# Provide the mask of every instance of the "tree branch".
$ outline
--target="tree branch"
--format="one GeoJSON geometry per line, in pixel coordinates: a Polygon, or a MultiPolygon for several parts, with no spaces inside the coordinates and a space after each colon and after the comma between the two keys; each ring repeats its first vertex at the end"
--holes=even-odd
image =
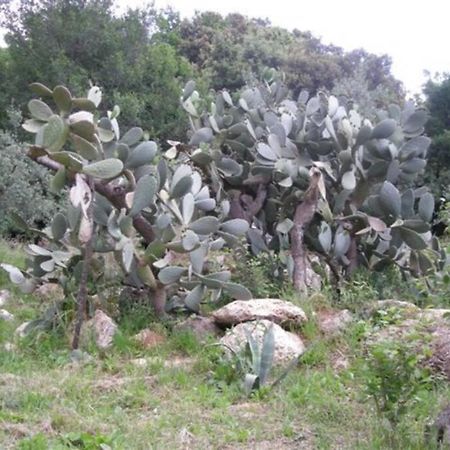
{"type": "MultiPolygon", "coordinates": [[[[123,187],[118,186],[114,186],[109,183],[105,183],[99,180],[94,180],[94,191],[106,197],[115,208],[120,210],[124,208],[128,210],[125,199],[126,191],[123,187]]],[[[152,226],[140,213],[133,218],[133,225],[147,244],[151,243],[155,238],[155,234],[152,226]]],[[[64,167],[63,165],[53,160],[47,156],[39,156],[35,157],[28,155],[34,160],[41,165],[46,167],[54,171],[56,171],[64,167]]]]}

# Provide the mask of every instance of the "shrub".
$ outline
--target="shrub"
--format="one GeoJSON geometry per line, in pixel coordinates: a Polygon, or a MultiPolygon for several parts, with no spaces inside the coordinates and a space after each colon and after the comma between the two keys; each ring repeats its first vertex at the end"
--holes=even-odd
{"type": "Polygon", "coordinates": [[[15,235],[19,231],[10,217],[11,212],[19,213],[30,225],[39,228],[53,217],[59,208],[59,200],[49,192],[48,188],[50,177],[48,170],[36,164],[26,156],[24,149],[8,134],[0,132],[0,209],[3,213],[0,217],[0,234],[7,236],[15,235]]]}

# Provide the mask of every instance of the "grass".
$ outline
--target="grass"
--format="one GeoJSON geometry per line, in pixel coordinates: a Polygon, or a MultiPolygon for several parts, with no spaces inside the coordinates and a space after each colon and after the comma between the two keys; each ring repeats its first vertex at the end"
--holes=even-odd
{"type": "MultiPolygon", "coordinates": [[[[365,396],[366,374],[362,340],[370,324],[362,320],[356,323],[343,335],[336,337],[322,336],[313,319],[301,330],[308,348],[297,368],[291,371],[283,382],[272,391],[263,391],[249,398],[244,395],[241,382],[229,364],[224,361],[218,347],[199,343],[191,333],[172,333],[170,328],[156,322],[148,325],[165,337],[165,341],[153,349],[143,349],[131,338],[136,331],[136,320],[122,321],[112,349],[107,352],[90,351],[94,358],[88,363],[71,363],[67,336],[58,330],[37,334],[19,341],[14,338],[14,330],[22,322],[34,317],[47,306],[32,296],[25,296],[13,289],[5,275],[0,273],[0,289],[11,289],[12,297],[6,307],[15,316],[12,322],[0,321],[0,448],[25,450],[56,449],[232,449],[376,449],[397,448],[420,449],[427,448],[423,438],[425,426],[450,399],[446,384],[437,381],[431,389],[421,392],[397,427],[394,441],[388,424],[379,419],[372,401],[365,396]],[[338,371],[333,366],[335,355],[344,355],[348,361],[347,368],[338,371]],[[144,367],[135,365],[136,358],[144,358],[149,363],[144,367]],[[14,351],[4,350],[7,342],[15,343],[14,351]]],[[[333,307],[332,302],[325,293],[306,299],[285,291],[284,297],[304,307],[310,318],[316,309],[333,307]]],[[[25,264],[22,252],[0,241],[0,261],[20,265],[25,264]]],[[[353,297],[348,290],[345,299],[346,305],[359,305],[363,280],[359,280],[360,286],[353,286],[353,297]]]]}

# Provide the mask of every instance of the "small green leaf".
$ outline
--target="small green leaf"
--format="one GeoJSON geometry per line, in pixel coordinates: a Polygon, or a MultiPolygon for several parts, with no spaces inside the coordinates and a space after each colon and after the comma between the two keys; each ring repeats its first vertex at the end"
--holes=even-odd
{"type": "Polygon", "coordinates": [[[138,167],[146,164],[150,164],[153,160],[157,152],[157,146],[155,142],[151,141],[145,141],[138,145],[131,153],[126,162],[126,168],[134,169],[138,167]]]}
{"type": "Polygon", "coordinates": [[[121,160],[112,158],[100,161],[84,166],[82,172],[88,175],[92,176],[96,178],[107,179],[115,178],[121,174],[123,170],[123,164],[121,160]]]}
{"type": "Polygon", "coordinates": [[[423,238],[417,233],[411,229],[402,227],[398,227],[400,235],[403,240],[411,249],[416,250],[423,250],[427,248],[427,245],[423,238]]]}
{"type": "Polygon", "coordinates": [[[66,87],[59,85],[54,88],[53,93],[53,98],[57,106],[61,113],[66,113],[70,112],[72,105],[72,97],[70,91],[66,87]]]}
{"type": "Polygon", "coordinates": [[[59,240],[63,238],[67,230],[68,226],[68,224],[65,216],[61,213],[57,213],[54,218],[52,222],[51,228],[53,237],[55,240],[59,240]]]}
{"type": "Polygon", "coordinates": [[[49,106],[45,103],[40,100],[34,99],[33,99],[29,101],[28,106],[30,113],[35,119],[43,121],[47,121],[53,114],[53,113],[49,106]]]}
{"type": "Polygon", "coordinates": [[[183,196],[189,192],[191,188],[193,183],[193,179],[191,175],[182,178],[177,182],[172,184],[172,188],[170,194],[171,198],[178,198],[183,196]]]}
{"type": "Polygon", "coordinates": [[[158,279],[165,285],[177,282],[181,277],[185,272],[186,274],[187,269],[183,267],[171,266],[170,267],[166,267],[161,270],[158,275],[158,279]]]}
{"type": "Polygon", "coordinates": [[[36,94],[42,97],[47,97],[52,96],[53,92],[47,87],[41,83],[36,82],[29,84],[30,89],[36,94]]]}
{"type": "Polygon", "coordinates": [[[219,227],[219,221],[216,217],[212,216],[207,216],[200,218],[193,222],[189,225],[189,229],[200,235],[205,235],[216,232],[219,227]]]}
{"type": "Polygon", "coordinates": [[[426,193],[420,197],[418,208],[418,211],[421,218],[426,222],[430,222],[432,218],[434,212],[434,208],[435,204],[433,195],[430,193],[426,193]]]}
{"type": "Polygon", "coordinates": [[[150,175],[145,175],[138,180],[134,194],[133,200],[132,207],[129,214],[133,217],[140,213],[142,209],[147,207],[154,203],[154,200],[157,188],[157,181],[154,176],[150,175]]]}
{"type": "Polygon", "coordinates": [[[132,146],[138,143],[142,138],[144,134],[144,133],[142,129],[143,128],[135,127],[127,131],[123,137],[121,138],[121,142],[127,144],[128,146],[132,146]]]}
{"type": "Polygon", "coordinates": [[[249,290],[245,287],[239,284],[230,282],[227,282],[223,284],[223,288],[225,292],[226,292],[232,297],[239,300],[249,300],[253,298],[253,296],[249,290]]]}
{"type": "Polygon", "coordinates": [[[66,141],[68,134],[68,128],[63,119],[58,115],[54,115],[49,118],[48,123],[44,126],[43,133],[43,147],[48,149],[49,152],[58,152],[64,145],[66,141]]]}
{"type": "Polygon", "coordinates": [[[393,134],[396,129],[397,124],[395,120],[391,119],[384,119],[373,128],[371,135],[371,139],[385,139],[389,137],[393,134]]]}
{"type": "Polygon", "coordinates": [[[233,219],[228,221],[221,224],[220,229],[225,232],[228,233],[239,236],[245,234],[249,228],[249,225],[247,221],[243,219],[233,219]]]}
{"type": "Polygon", "coordinates": [[[198,313],[200,309],[201,300],[202,300],[205,290],[204,286],[200,284],[190,291],[186,296],[184,300],[184,302],[187,308],[194,312],[198,313]]]}
{"type": "Polygon", "coordinates": [[[2,263],[0,266],[2,268],[9,274],[9,277],[12,283],[17,284],[21,284],[25,282],[25,278],[22,272],[16,267],[9,264],[2,263]]]}
{"type": "Polygon", "coordinates": [[[53,177],[50,183],[50,188],[52,193],[58,194],[63,188],[65,186],[66,180],[66,171],[65,167],[61,167],[56,173],[53,177]]]}
{"type": "Polygon", "coordinates": [[[99,153],[95,145],[78,135],[72,133],[71,136],[76,152],[80,154],[84,158],[88,160],[95,160],[99,158],[99,153]]]}

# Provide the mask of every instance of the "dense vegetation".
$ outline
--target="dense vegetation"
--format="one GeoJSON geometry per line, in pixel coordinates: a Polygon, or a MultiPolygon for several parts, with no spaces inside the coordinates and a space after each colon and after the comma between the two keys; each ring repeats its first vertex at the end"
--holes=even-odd
{"type": "MultiPolygon", "coordinates": [[[[113,0],[20,0],[13,9],[10,1],[0,3],[1,24],[7,29],[6,48],[0,49],[0,222],[0,286],[0,299],[14,314],[0,308],[0,366],[11,378],[0,378],[0,393],[10,381],[13,388],[0,403],[0,442],[20,448],[145,448],[148,434],[153,445],[234,448],[244,442],[261,444],[270,424],[276,424],[268,440],[271,448],[289,448],[301,439],[318,448],[425,448],[433,443],[426,424],[447,398],[445,380],[430,369],[430,325],[423,308],[450,308],[448,245],[450,158],[450,78],[446,75],[426,83],[423,103],[406,100],[401,83],[392,76],[390,57],[373,55],[362,49],[349,52],[323,43],[308,32],[278,28],[263,20],[208,12],[183,21],[173,9],[158,10],[151,6],[116,14],[113,0]],[[268,383],[274,348],[273,328],[266,329],[261,347],[247,334],[247,352],[226,358],[216,340],[198,341],[191,329],[178,331],[178,318],[194,313],[204,315],[233,300],[253,298],[285,298],[306,309],[308,322],[292,327],[307,343],[307,351],[268,383]],[[120,324],[111,349],[99,350],[81,331],[96,309],[106,311],[120,324]],[[37,396],[47,370],[57,378],[66,377],[68,367],[75,369],[76,396],[57,383],[37,396]],[[350,324],[336,333],[327,332],[320,320],[343,311],[353,317],[350,324]],[[95,428],[89,420],[71,420],[56,411],[65,403],[80,402],[77,412],[100,422],[95,428]],[[410,335],[385,342],[377,337],[411,319],[415,313],[410,335]],[[158,337],[150,349],[140,346],[132,335],[148,326],[158,337]],[[230,412],[235,403],[241,406],[246,398],[265,410],[246,419],[245,411],[230,412]],[[95,419],[77,390],[87,398],[113,385],[113,389],[96,403],[95,419]],[[37,374],[29,396],[20,394],[21,372],[37,374]],[[377,310],[373,301],[386,298],[410,301],[377,310]],[[197,403],[209,408],[209,418],[218,417],[206,430],[197,403]],[[296,417],[299,406],[309,428],[298,432],[296,417]],[[234,430],[222,438],[208,436],[227,424],[234,430]],[[42,302],[37,300],[46,286],[58,288],[42,302]],[[48,413],[50,426],[40,425],[39,408],[48,413]],[[156,425],[144,426],[141,419],[152,411],[156,425]],[[187,399],[186,408],[176,409],[180,396],[164,392],[171,390],[187,399]],[[268,410],[280,412],[288,404],[281,424],[268,410]],[[180,428],[177,418],[188,415],[192,422],[180,428]],[[33,426],[25,432],[18,425],[29,420],[33,426]],[[353,423],[355,428],[342,433],[343,423],[353,423]],[[115,433],[107,423],[110,417],[119,429],[115,433]],[[124,423],[137,421],[136,433],[124,423]],[[98,375],[108,387],[92,382],[98,375]],[[256,416],[272,416],[263,424],[256,416]],[[10,242],[23,242],[12,251],[10,242]]],[[[432,332],[446,327],[447,313],[443,313],[432,332]]]]}

